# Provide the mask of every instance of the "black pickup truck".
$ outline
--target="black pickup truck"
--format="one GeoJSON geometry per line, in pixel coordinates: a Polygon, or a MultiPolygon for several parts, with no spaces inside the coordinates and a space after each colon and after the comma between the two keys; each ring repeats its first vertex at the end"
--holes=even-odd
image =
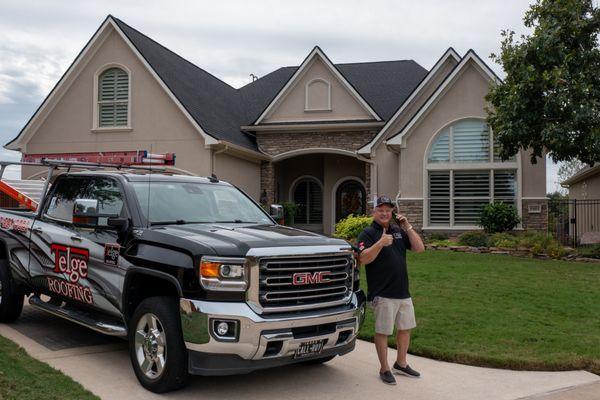
{"type": "Polygon", "coordinates": [[[132,364],[140,383],[157,394],[185,386],[190,374],[205,375],[229,375],[294,363],[321,363],[353,350],[357,333],[364,319],[365,296],[359,288],[356,261],[351,247],[343,241],[280,225],[274,221],[281,216],[281,207],[272,207],[270,215],[241,190],[217,179],[141,171],[102,169],[96,171],[66,172],[50,179],[52,184],[35,211],[0,210],[0,322],[7,323],[19,318],[25,297],[32,306],[106,334],[128,339],[132,364]]]}

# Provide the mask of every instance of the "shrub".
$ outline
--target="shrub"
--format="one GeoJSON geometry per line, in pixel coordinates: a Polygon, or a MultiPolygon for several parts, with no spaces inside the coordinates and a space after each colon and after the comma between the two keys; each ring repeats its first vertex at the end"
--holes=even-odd
{"type": "Polygon", "coordinates": [[[435,232],[433,232],[427,235],[427,241],[430,242],[435,242],[448,240],[449,236],[447,234],[435,232]]]}
{"type": "Polygon", "coordinates": [[[519,235],[519,245],[525,247],[529,248],[538,247],[542,249],[546,249],[550,243],[554,240],[551,235],[545,232],[535,231],[527,231],[519,235]]]}
{"type": "Polygon", "coordinates": [[[551,257],[557,259],[561,258],[562,257],[566,254],[566,251],[563,246],[561,246],[558,242],[554,241],[553,241],[547,246],[546,250],[546,254],[551,257]]]}
{"type": "Polygon", "coordinates": [[[577,250],[578,254],[585,257],[596,258],[600,258],[600,244],[596,244],[590,247],[582,247],[578,249],[577,250]]]}
{"type": "Polygon", "coordinates": [[[351,214],[349,216],[339,221],[335,226],[335,231],[334,236],[348,240],[352,240],[356,239],[362,230],[363,230],[372,223],[372,217],[368,216],[355,216],[351,214]]]}
{"type": "Polygon", "coordinates": [[[495,233],[489,237],[489,246],[493,247],[514,248],[519,247],[519,239],[517,236],[507,233],[495,233]]]}
{"type": "Polygon", "coordinates": [[[487,247],[489,240],[488,236],[485,232],[477,231],[472,231],[468,232],[465,232],[460,235],[458,239],[459,244],[467,246],[476,247],[487,247]]]}
{"type": "Polygon", "coordinates": [[[516,209],[513,205],[499,202],[493,202],[495,203],[490,203],[484,206],[480,214],[479,223],[485,230],[486,232],[491,233],[504,232],[514,228],[520,223],[520,218],[516,209]]]}
{"type": "Polygon", "coordinates": [[[294,224],[294,219],[296,214],[297,214],[299,207],[298,205],[292,202],[282,202],[281,204],[284,210],[284,219],[285,225],[289,226],[294,224]]]}

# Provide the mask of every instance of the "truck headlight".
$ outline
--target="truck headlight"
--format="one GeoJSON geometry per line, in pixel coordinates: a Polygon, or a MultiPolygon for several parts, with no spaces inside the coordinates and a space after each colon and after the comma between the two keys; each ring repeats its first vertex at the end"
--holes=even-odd
{"type": "Polygon", "coordinates": [[[203,288],[207,290],[220,291],[245,291],[247,288],[247,276],[245,264],[245,259],[241,258],[215,257],[202,257],[200,264],[200,282],[203,288]]]}

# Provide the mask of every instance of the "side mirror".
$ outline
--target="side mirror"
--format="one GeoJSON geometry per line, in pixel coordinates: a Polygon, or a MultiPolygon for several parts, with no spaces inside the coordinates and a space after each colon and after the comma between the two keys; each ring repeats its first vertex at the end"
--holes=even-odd
{"type": "Polygon", "coordinates": [[[279,223],[284,217],[284,210],[282,205],[274,204],[273,203],[270,207],[270,215],[273,219],[279,223]]]}
{"type": "Polygon", "coordinates": [[[116,215],[110,214],[102,214],[98,212],[98,200],[94,199],[76,199],[74,203],[72,219],[73,225],[77,227],[88,228],[111,228],[120,230],[127,226],[127,220],[116,215]]]}

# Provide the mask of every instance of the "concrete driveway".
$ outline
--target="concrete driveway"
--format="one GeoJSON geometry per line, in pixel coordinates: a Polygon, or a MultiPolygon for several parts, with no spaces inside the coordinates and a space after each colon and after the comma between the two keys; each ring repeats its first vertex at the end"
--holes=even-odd
{"type": "Polygon", "coordinates": [[[131,368],[126,343],[118,339],[108,338],[26,306],[23,317],[14,325],[0,325],[0,334],[23,346],[30,355],[45,362],[67,374],[103,399],[226,399],[242,397],[247,400],[258,399],[342,399],[346,400],[393,399],[463,399],[492,400],[496,399],[577,400],[600,399],[600,377],[584,371],[556,372],[535,372],[513,371],[474,367],[437,361],[415,356],[410,357],[409,363],[422,372],[423,377],[419,379],[397,376],[398,386],[387,386],[379,382],[378,365],[373,344],[361,341],[354,352],[319,366],[293,366],[232,377],[194,377],[189,387],[181,391],[160,396],[152,394],[139,386],[131,368]]]}

